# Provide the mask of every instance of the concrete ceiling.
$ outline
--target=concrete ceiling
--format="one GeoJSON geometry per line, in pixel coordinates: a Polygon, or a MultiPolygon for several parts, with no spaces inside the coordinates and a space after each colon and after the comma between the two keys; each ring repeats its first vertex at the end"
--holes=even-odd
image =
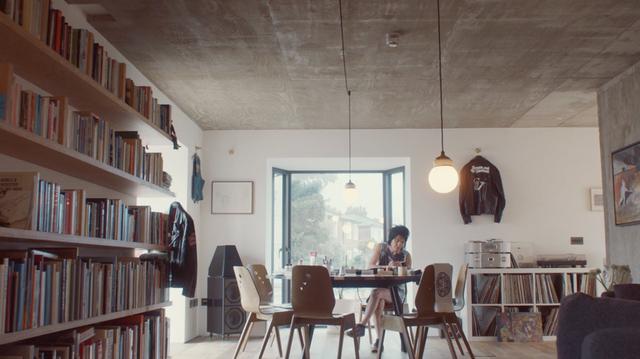
{"type": "MultiPolygon", "coordinates": [[[[149,78],[205,129],[251,129],[346,128],[347,110],[341,59],[337,0],[67,0],[71,3],[99,3],[110,16],[89,16],[90,22],[149,78]]],[[[635,0],[442,0],[445,126],[458,128],[497,127],[597,126],[595,89],[640,59],[640,4],[635,0]]],[[[354,128],[438,128],[437,43],[434,0],[343,0],[347,67],[352,91],[354,128]],[[398,48],[388,48],[385,43],[385,33],[401,32],[398,48]]]]}

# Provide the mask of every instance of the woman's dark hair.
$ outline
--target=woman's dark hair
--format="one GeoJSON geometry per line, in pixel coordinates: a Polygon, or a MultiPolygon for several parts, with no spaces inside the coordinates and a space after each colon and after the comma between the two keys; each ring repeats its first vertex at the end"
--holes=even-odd
{"type": "Polygon", "coordinates": [[[391,228],[388,234],[388,238],[387,243],[391,243],[394,238],[399,235],[403,237],[405,240],[405,242],[408,241],[410,233],[409,229],[406,226],[400,225],[391,228]]]}

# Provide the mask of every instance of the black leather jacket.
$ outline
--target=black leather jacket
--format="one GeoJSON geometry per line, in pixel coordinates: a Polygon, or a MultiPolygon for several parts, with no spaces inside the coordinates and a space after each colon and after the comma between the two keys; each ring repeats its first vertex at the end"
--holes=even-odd
{"type": "Polygon", "coordinates": [[[197,280],[197,263],[196,236],[194,223],[191,217],[183,208],[179,202],[173,202],[170,207],[169,218],[169,223],[171,231],[171,235],[169,244],[170,256],[170,287],[183,288],[182,294],[187,297],[194,297],[197,280]]]}
{"type": "Polygon", "coordinates": [[[493,214],[495,223],[500,222],[506,203],[499,170],[490,162],[481,156],[476,156],[460,170],[460,185],[459,200],[460,210],[464,223],[467,224],[472,222],[471,215],[493,214]]]}

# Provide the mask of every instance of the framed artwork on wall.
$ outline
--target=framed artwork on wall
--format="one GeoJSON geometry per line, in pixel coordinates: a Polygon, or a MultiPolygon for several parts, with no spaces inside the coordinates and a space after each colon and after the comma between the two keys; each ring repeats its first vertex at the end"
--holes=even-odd
{"type": "Polygon", "coordinates": [[[628,225],[640,223],[640,141],[612,153],[612,161],[613,183],[615,217],[616,225],[628,225]]]}
{"type": "Polygon", "coordinates": [[[211,214],[253,214],[253,181],[217,181],[213,180],[211,190],[211,214]]]}

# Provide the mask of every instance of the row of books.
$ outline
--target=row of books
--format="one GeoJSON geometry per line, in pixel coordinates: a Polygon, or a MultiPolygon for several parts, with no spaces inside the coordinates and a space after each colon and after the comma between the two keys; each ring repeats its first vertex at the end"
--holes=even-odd
{"type": "Polygon", "coordinates": [[[0,333],[15,332],[69,321],[80,320],[164,302],[168,300],[168,273],[164,260],[122,257],[79,257],[77,248],[38,248],[26,250],[0,251],[0,329],[0,333]]]}
{"type": "MultiPolygon", "coordinates": [[[[541,303],[550,304],[559,303],[559,298],[554,282],[554,278],[552,274],[537,274],[536,277],[536,299],[537,303],[541,303]]],[[[556,279],[559,279],[556,275],[556,279]]],[[[567,287],[565,284],[565,288],[567,287]]]]}
{"type": "Polygon", "coordinates": [[[495,336],[497,328],[496,318],[500,312],[500,308],[485,307],[481,308],[475,307],[477,308],[472,308],[472,330],[473,336],[495,336]]]}
{"type": "Polygon", "coordinates": [[[38,172],[0,172],[0,226],[62,234],[66,234],[133,242],[163,245],[167,243],[168,231],[168,214],[152,212],[150,206],[126,206],[123,200],[102,198],[87,198],[85,191],[78,189],[64,189],[58,184],[41,179],[38,172]]]}
{"type": "Polygon", "coordinates": [[[509,275],[504,275],[504,286],[503,291],[504,299],[504,303],[509,304],[516,304],[533,303],[533,295],[531,283],[531,275],[525,274],[520,275],[518,274],[511,274],[509,275]]]}
{"type": "MultiPolygon", "coordinates": [[[[7,96],[11,99],[16,99],[5,104],[6,108],[6,122],[12,126],[22,128],[37,135],[60,144],[65,144],[65,123],[68,105],[66,97],[58,97],[44,96],[28,90],[23,90],[17,83],[6,90],[12,92],[7,96]]],[[[2,72],[2,65],[0,65],[0,72],[2,72]]],[[[0,117],[4,117],[1,112],[0,117]]]]}
{"type": "Polygon", "coordinates": [[[153,312],[127,317],[99,325],[80,328],[53,336],[47,336],[31,340],[24,344],[11,345],[3,347],[1,357],[10,357],[14,359],[31,359],[35,358],[50,359],[165,359],[168,355],[168,335],[169,319],[165,317],[164,309],[153,312]]]}
{"type": "MultiPolygon", "coordinates": [[[[90,112],[77,111],[73,112],[71,120],[67,119],[68,107],[67,98],[43,96],[31,91],[23,90],[21,85],[11,79],[5,80],[14,76],[10,65],[0,63],[0,104],[7,100],[5,112],[0,105],[0,120],[15,127],[19,127],[43,137],[64,145],[76,151],[157,185],[161,186],[163,182],[163,163],[161,153],[147,153],[139,135],[136,131],[115,131],[107,121],[90,112]]],[[[157,115],[164,118],[170,118],[170,110],[160,110],[157,115]]]]}
{"type": "MultiPolygon", "coordinates": [[[[126,64],[113,59],[101,44],[96,43],[94,34],[90,31],[85,29],[75,29],[67,23],[65,17],[61,11],[53,8],[50,0],[0,0],[0,11],[8,15],[11,19],[48,46],[84,73],[157,125],[166,133],[170,133],[170,115],[162,117],[160,112],[155,116],[154,104],[158,101],[152,97],[151,86],[135,86],[132,80],[126,77],[126,64]]],[[[170,105],[164,105],[167,112],[171,110],[170,105]]]]}
{"type": "Polygon", "coordinates": [[[551,308],[549,312],[544,319],[543,335],[548,336],[554,336],[557,334],[558,322],[558,318],[559,308],[551,308]]]}
{"type": "Polygon", "coordinates": [[[500,303],[500,277],[497,275],[472,275],[472,303],[477,304],[493,304],[500,303]]]}

